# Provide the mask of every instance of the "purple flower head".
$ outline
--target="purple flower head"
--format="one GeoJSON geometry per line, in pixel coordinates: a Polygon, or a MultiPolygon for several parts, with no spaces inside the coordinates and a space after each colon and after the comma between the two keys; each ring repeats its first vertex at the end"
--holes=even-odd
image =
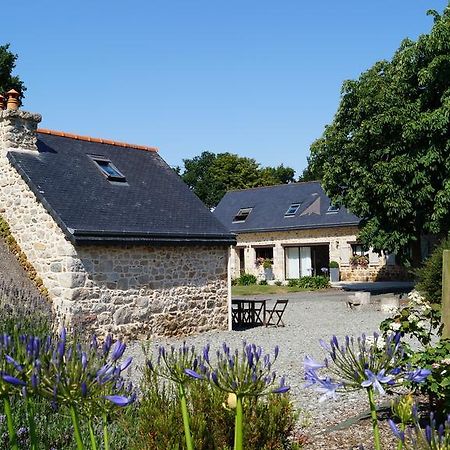
{"type": "Polygon", "coordinates": [[[118,406],[123,407],[128,406],[131,402],[132,404],[133,399],[124,396],[116,395],[110,395],[103,397],[118,406]]]}
{"type": "Polygon", "coordinates": [[[119,370],[122,371],[126,370],[130,365],[131,364],[133,359],[132,357],[128,357],[125,361],[123,361],[119,367],[119,370]]]}
{"type": "Polygon", "coordinates": [[[316,370],[326,367],[326,364],[324,363],[320,363],[316,361],[308,355],[306,355],[304,359],[304,367],[305,371],[316,370]]]}
{"type": "Polygon", "coordinates": [[[5,358],[8,364],[12,364],[14,367],[18,372],[23,372],[23,367],[18,363],[10,356],[9,355],[5,355],[5,358]]]}
{"type": "Polygon", "coordinates": [[[431,370],[427,369],[416,369],[418,370],[411,371],[406,374],[406,379],[411,382],[417,383],[421,383],[422,382],[431,374],[431,370]]]}
{"type": "Polygon", "coordinates": [[[425,429],[425,436],[428,443],[429,444],[431,445],[432,441],[432,429],[430,425],[427,425],[425,429]]]}
{"type": "Polygon", "coordinates": [[[26,383],[23,381],[15,377],[5,374],[2,377],[4,381],[15,386],[26,386],[26,383]]]}
{"type": "Polygon", "coordinates": [[[374,374],[373,372],[366,368],[365,372],[367,379],[362,382],[361,386],[365,388],[372,386],[374,390],[378,392],[381,395],[386,395],[382,385],[388,383],[392,381],[392,376],[390,375],[385,376],[385,369],[380,370],[379,374],[374,374]]]}
{"type": "Polygon", "coordinates": [[[404,443],[405,439],[405,434],[404,432],[399,430],[395,424],[391,419],[388,419],[388,422],[391,429],[394,435],[403,443],[404,443]]]}
{"type": "Polygon", "coordinates": [[[114,346],[111,358],[113,360],[111,361],[116,361],[120,358],[121,358],[125,350],[126,346],[127,345],[121,342],[122,341],[117,341],[114,346]]]}
{"type": "Polygon", "coordinates": [[[112,336],[108,334],[103,345],[103,354],[106,355],[108,354],[111,348],[112,342],[112,336]]]}
{"type": "Polygon", "coordinates": [[[209,356],[210,346],[208,343],[203,349],[203,357],[206,362],[209,363],[209,356]]]}
{"type": "Polygon", "coordinates": [[[86,370],[87,365],[88,361],[87,356],[85,352],[82,352],[81,357],[81,362],[83,370],[86,370]]]}
{"type": "Polygon", "coordinates": [[[39,380],[36,374],[33,373],[31,376],[31,385],[34,390],[37,389],[39,381],[39,380]]]}
{"type": "Polygon", "coordinates": [[[87,386],[85,382],[82,382],[81,385],[81,393],[83,398],[86,398],[87,396],[88,390],[87,386]]]}
{"type": "Polygon", "coordinates": [[[272,389],[272,393],[285,393],[289,391],[290,390],[290,386],[287,386],[285,383],[285,377],[283,376],[280,381],[280,383],[279,387],[273,390],[272,389]]]}
{"type": "Polygon", "coordinates": [[[204,379],[203,375],[202,375],[191,369],[185,368],[187,369],[184,369],[185,374],[186,374],[191,377],[197,379],[201,380],[204,379]]]}
{"type": "Polygon", "coordinates": [[[274,357],[276,360],[279,354],[279,347],[280,346],[276,345],[274,351],[274,357]]]}
{"type": "Polygon", "coordinates": [[[316,386],[316,390],[323,395],[319,399],[320,403],[330,398],[336,399],[337,393],[338,388],[342,387],[342,385],[334,382],[328,377],[324,378],[318,378],[318,382],[316,386]]]}

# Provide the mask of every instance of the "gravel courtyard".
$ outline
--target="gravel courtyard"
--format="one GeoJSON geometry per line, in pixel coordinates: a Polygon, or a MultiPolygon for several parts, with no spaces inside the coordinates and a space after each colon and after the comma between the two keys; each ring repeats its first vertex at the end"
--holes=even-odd
{"type": "MultiPolygon", "coordinates": [[[[352,309],[347,306],[348,292],[337,289],[331,289],[326,291],[298,293],[283,295],[290,300],[283,318],[287,326],[277,328],[260,326],[240,331],[230,331],[212,332],[180,339],[154,340],[153,344],[176,345],[181,344],[183,340],[199,349],[209,342],[213,351],[225,341],[233,348],[241,348],[242,340],[262,346],[266,352],[272,351],[275,345],[279,345],[280,353],[274,368],[280,375],[285,374],[295,403],[302,411],[302,422],[313,424],[311,433],[320,434],[328,427],[367,410],[365,392],[348,394],[336,401],[318,402],[319,394],[312,389],[303,389],[303,359],[307,354],[319,359],[323,358],[324,354],[319,344],[320,339],[329,340],[334,333],[338,338],[348,334],[356,336],[364,332],[369,334],[378,329],[379,323],[388,316],[379,310],[377,299],[380,295],[372,295],[371,305],[352,309]]],[[[142,364],[143,358],[139,344],[133,344],[127,353],[135,355],[135,365],[142,364]]],[[[323,446],[318,442],[311,448],[334,448],[328,443],[323,446]]],[[[276,297],[272,296],[270,305],[276,297]]]]}

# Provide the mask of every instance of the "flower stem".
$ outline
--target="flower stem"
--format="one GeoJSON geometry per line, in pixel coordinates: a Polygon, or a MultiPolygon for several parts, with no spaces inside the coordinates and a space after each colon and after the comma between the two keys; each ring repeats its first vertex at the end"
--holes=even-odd
{"type": "Polygon", "coordinates": [[[184,387],[180,382],[178,385],[179,389],[180,401],[183,420],[184,430],[187,450],[192,450],[194,449],[191,432],[190,430],[189,415],[184,387]]]}
{"type": "Polygon", "coordinates": [[[104,446],[104,450],[110,450],[109,437],[107,423],[107,415],[105,412],[102,416],[103,420],[103,434],[104,446]]]}
{"type": "Polygon", "coordinates": [[[374,395],[374,391],[372,387],[371,386],[367,388],[367,389],[371,414],[373,431],[374,439],[374,449],[377,450],[381,450],[380,436],[377,416],[374,395]]]}
{"type": "Polygon", "coordinates": [[[93,427],[92,422],[92,421],[89,417],[88,421],[88,425],[90,438],[91,446],[91,450],[97,450],[97,444],[93,427]]]}
{"type": "Polygon", "coordinates": [[[235,431],[234,450],[243,450],[243,412],[242,397],[238,395],[236,401],[235,424],[235,431]]]}
{"type": "Polygon", "coordinates": [[[25,403],[28,422],[30,434],[30,438],[31,450],[36,450],[38,447],[38,440],[36,434],[36,427],[34,417],[34,413],[32,405],[30,402],[30,400],[27,395],[25,398],[25,403]]]}
{"type": "MultiPolygon", "coordinates": [[[[400,439],[397,446],[397,450],[402,450],[403,448],[403,441],[401,440],[400,439]]],[[[406,424],[402,422],[400,425],[400,430],[404,433],[406,428],[406,424]]]]}
{"type": "Polygon", "coordinates": [[[11,405],[8,397],[4,397],[4,409],[7,420],[7,425],[10,442],[10,444],[11,450],[18,450],[17,437],[14,426],[11,409],[11,405]]]}
{"type": "Polygon", "coordinates": [[[83,444],[79,426],[79,421],[77,412],[73,404],[70,408],[70,410],[72,421],[74,427],[75,441],[76,439],[77,449],[80,450],[84,450],[84,446],[83,444]]]}

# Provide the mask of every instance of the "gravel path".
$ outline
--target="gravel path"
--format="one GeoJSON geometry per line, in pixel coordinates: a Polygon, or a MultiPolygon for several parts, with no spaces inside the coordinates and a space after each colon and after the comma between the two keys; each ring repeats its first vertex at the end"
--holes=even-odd
{"type": "MultiPolygon", "coordinates": [[[[312,389],[303,389],[303,358],[307,354],[319,359],[323,358],[324,354],[319,344],[319,339],[329,340],[333,334],[343,338],[346,334],[356,336],[364,332],[369,334],[378,329],[380,322],[388,316],[377,309],[377,296],[373,296],[371,305],[358,309],[348,309],[347,304],[348,293],[340,290],[329,290],[322,292],[311,292],[291,294],[282,297],[290,299],[285,314],[286,327],[257,327],[241,331],[227,331],[211,332],[200,335],[177,339],[154,340],[154,344],[177,345],[186,340],[188,345],[195,345],[199,350],[208,342],[214,350],[225,341],[233,348],[241,348],[242,340],[262,346],[266,352],[272,351],[276,344],[280,346],[280,353],[274,369],[280,374],[285,374],[295,403],[303,412],[302,417],[303,425],[315,423],[313,433],[321,433],[330,426],[355,415],[367,410],[367,402],[363,393],[354,393],[342,396],[339,400],[321,403],[318,402],[319,395],[312,389]]],[[[138,366],[144,360],[139,343],[134,343],[129,347],[128,354],[132,353],[138,366]]],[[[323,448],[315,444],[312,448],[323,448]]]]}

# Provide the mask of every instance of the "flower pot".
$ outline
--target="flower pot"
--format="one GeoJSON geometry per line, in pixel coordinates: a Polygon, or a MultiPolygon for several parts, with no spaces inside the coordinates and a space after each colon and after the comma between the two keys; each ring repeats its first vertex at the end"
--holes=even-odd
{"type": "Polygon", "coordinates": [[[272,268],[265,268],[264,271],[266,281],[270,281],[274,279],[274,277],[272,268]]]}
{"type": "Polygon", "coordinates": [[[329,269],[330,277],[330,281],[333,282],[339,282],[340,275],[339,270],[339,268],[331,268],[329,269]]]}

